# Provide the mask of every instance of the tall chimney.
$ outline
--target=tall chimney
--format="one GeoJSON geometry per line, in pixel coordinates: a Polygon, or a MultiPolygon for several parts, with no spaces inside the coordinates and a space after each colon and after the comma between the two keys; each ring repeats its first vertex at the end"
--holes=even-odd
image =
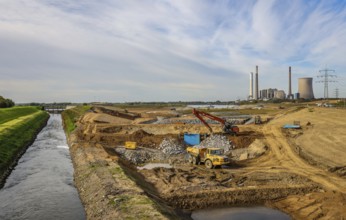
{"type": "Polygon", "coordinates": [[[253,72],[251,72],[250,75],[250,88],[249,95],[249,99],[253,99],[253,72]]]}
{"type": "Polygon", "coordinates": [[[256,64],[256,68],[255,83],[255,99],[258,100],[259,87],[258,84],[258,67],[256,64]]]}
{"type": "Polygon", "coordinates": [[[288,98],[291,99],[292,97],[291,82],[291,66],[289,66],[289,83],[288,94],[288,98]]]}

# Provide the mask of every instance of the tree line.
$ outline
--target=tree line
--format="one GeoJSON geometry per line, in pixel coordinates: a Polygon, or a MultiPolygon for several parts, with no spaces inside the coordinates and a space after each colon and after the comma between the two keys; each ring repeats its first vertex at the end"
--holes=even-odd
{"type": "Polygon", "coordinates": [[[7,108],[12,107],[16,104],[10,99],[5,99],[4,97],[0,96],[0,108],[7,108]]]}

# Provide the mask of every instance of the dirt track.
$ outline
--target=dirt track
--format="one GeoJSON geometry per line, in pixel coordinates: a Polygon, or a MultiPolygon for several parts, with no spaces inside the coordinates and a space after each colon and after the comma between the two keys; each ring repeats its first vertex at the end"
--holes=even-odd
{"type": "MultiPolygon", "coordinates": [[[[204,208],[232,205],[263,204],[280,209],[297,219],[325,219],[346,218],[345,196],[346,190],[346,183],[345,179],[329,171],[332,166],[346,166],[344,159],[330,164],[330,154],[322,153],[331,136],[339,141],[336,145],[329,144],[331,154],[339,153],[344,154],[344,145],[340,146],[342,126],[336,127],[335,136],[330,132],[320,131],[333,121],[324,120],[324,125],[318,125],[317,119],[328,110],[313,110],[305,109],[296,112],[289,109],[276,116],[270,123],[263,125],[256,125],[239,126],[244,133],[232,140],[239,147],[246,147],[256,138],[265,142],[269,149],[264,155],[258,158],[237,163],[222,169],[208,170],[202,166],[193,166],[184,161],[182,156],[179,163],[172,168],[157,168],[150,170],[136,170],[135,166],[125,161],[119,163],[126,175],[131,177],[151,198],[167,205],[173,210],[177,208],[192,210],[204,208]],[[299,131],[288,132],[281,129],[284,123],[291,123],[295,120],[300,120],[304,128],[299,131]],[[308,144],[316,132],[319,136],[312,147],[308,144]],[[313,165],[317,161],[321,164],[318,166],[313,165]],[[305,126],[308,121],[313,125],[305,126]],[[305,160],[310,157],[315,160],[305,160]]],[[[130,121],[91,113],[80,120],[78,136],[74,149],[83,152],[88,155],[97,154],[97,161],[109,161],[98,166],[118,166],[118,157],[114,152],[114,147],[128,140],[136,141],[146,147],[157,148],[164,137],[179,138],[183,132],[207,132],[205,128],[200,125],[184,125],[180,124],[152,125],[134,124],[130,121]],[[99,153],[93,151],[93,146],[98,146],[99,153]],[[89,148],[83,148],[81,143],[87,144],[89,148]],[[101,153],[103,147],[106,151],[101,153]],[[105,121],[100,122],[100,118],[105,121]]],[[[86,194],[81,193],[82,200],[86,203],[86,207],[112,209],[105,204],[97,202],[97,196],[93,200],[86,194]],[[96,204],[89,204],[92,200],[96,204]]],[[[85,158],[83,163],[90,164],[95,162],[94,156],[85,158]]],[[[96,214],[91,210],[90,216],[107,218],[107,214],[96,214]]],[[[121,182],[115,182],[110,189],[123,187],[121,182]]],[[[89,178],[80,181],[81,186],[86,181],[95,181],[89,178]]],[[[334,110],[333,114],[340,114],[339,110],[334,110]]],[[[335,115],[333,120],[341,120],[335,115]]],[[[72,153],[72,157],[76,158],[76,153],[72,153]]],[[[104,182],[101,176],[98,181],[104,182]]],[[[171,212],[170,217],[177,215],[171,212]]],[[[214,125],[215,130],[221,129],[214,125]]],[[[76,180],[82,174],[77,174],[76,180]]],[[[126,191],[121,195],[127,195],[126,191]]]]}

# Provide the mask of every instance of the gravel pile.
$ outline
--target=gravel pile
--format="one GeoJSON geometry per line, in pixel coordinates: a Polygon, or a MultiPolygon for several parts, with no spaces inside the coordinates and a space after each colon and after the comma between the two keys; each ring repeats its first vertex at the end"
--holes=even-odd
{"type": "Polygon", "coordinates": [[[220,135],[211,135],[200,143],[200,145],[194,146],[199,148],[204,147],[215,147],[220,148],[224,150],[224,154],[227,154],[234,148],[232,142],[228,140],[226,136],[220,135]]]}
{"type": "Polygon", "coordinates": [[[152,149],[139,149],[139,148],[135,150],[128,150],[122,147],[118,147],[120,148],[115,148],[115,151],[121,155],[124,158],[132,163],[136,165],[154,161],[160,161],[165,160],[165,155],[160,151],[152,149]]]}
{"type": "Polygon", "coordinates": [[[185,153],[185,151],[184,147],[175,140],[173,139],[169,139],[165,138],[161,143],[159,147],[159,148],[164,154],[169,155],[174,155],[178,154],[185,153]]]}

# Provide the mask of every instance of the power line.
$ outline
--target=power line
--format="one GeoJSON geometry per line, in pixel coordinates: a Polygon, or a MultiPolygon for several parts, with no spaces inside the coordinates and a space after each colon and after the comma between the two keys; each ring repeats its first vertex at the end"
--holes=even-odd
{"type": "Polygon", "coordinates": [[[335,75],[333,75],[328,72],[334,72],[335,74],[335,70],[327,69],[328,68],[320,70],[319,69],[319,73],[321,73],[321,75],[316,76],[319,78],[320,78],[320,77],[324,79],[321,80],[316,82],[323,83],[324,83],[324,99],[328,99],[329,98],[328,89],[328,83],[331,82],[335,82],[337,81],[333,81],[328,78],[332,78],[337,76],[335,75]],[[325,74],[322,74],[323,72],[325,74]]]}
{"type": "Polygon", "coordinates": [[[335,98],[338,99],[339,95],[339,89],[337,87],[335,90],[335,98]]]}

